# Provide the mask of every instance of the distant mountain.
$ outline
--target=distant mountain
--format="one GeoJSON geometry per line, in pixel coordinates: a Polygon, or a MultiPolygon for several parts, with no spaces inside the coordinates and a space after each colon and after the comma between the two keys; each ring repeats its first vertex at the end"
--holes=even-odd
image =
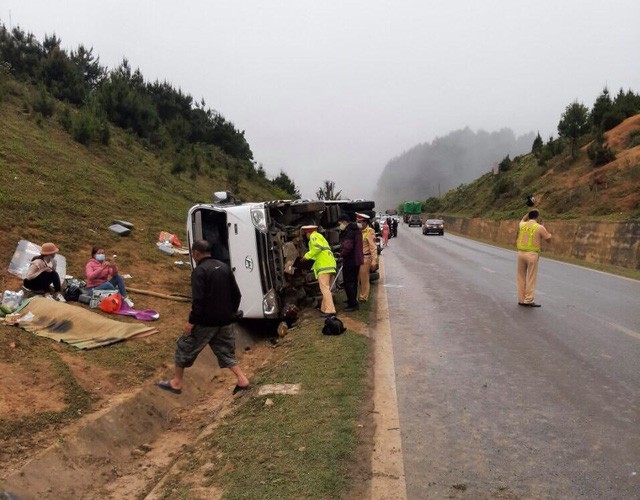
{"type": "Polygon", "coordinates": [[[424,200],[432,196],[437,196],[462,183],[466,183],[491,170],[493,164],[500,161],[508,154],[512,157],[530,151],[535,136],[533,132],[517,137],[511,129],[506,128],[490,133],[482,130],[475,132],[468,127],[452,132],[443,137],[434,139],[432,143],[422,143],[388,162],[378,182],[374,198],[378,207],[382,209],[396,207],[400,202],[411,199],[424,200]]]}

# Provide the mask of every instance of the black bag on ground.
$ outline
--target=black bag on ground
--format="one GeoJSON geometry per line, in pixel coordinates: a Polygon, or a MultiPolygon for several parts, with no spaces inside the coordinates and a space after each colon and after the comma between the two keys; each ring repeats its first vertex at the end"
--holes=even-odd
{"type": "Polygon", "coordinates": [[[86,286],[86,282],[76,279],[68,280],[65,288],[64,295],[65,300],[70,301],[78,301],[80,296],[83,291],[84,287],[86,286]]]}
{"type": "Polygon", "coordinates": [[[324,326],[321,332],[325,335],[339,335],[345,332],[347,330],[344,326],[342,321],[335,316],[331,316],[327,318],[326,317],[324,326]]]}

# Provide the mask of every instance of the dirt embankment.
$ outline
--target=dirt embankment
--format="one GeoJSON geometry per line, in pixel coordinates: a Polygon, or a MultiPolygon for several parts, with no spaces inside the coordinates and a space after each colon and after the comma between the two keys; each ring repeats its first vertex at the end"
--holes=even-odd
{"type": "MultiPolygon", "coordinates": [[[[204,424],[211,422],[215,416],[231,399],[232,375],[214,369],[215,360],[209,350],[205,350],[187,375],[188,386],[180,397],[159,390],[150,383],[129,391],[114,395],[102,409],[70,425],[58,433],[57,441],[34,455],[25,464],[8,464],[0,476],[0,494],[3,488],[16,494],[21,498],[132,498],[147,495],[162,478],[166,471],[194,441],[204,424]]],[[[241,360],[249,375],[269,360],[271,352],[265,345],[256,344],[252,335],[239,331],[238,347],[243,353],[241,360]]]]}
{"type": "MultiPolygon", "coordinates": [[[[594,263],[614,265],[632,269],[640,269],[640,223],[629,222],[623,223],[605,222],[553,221],[544,221],[545,226],[553,235],[551,243],[542,242],[542,252],[553,256],[574,258],[594,263]]],[[[509,220],[503,221],[495,221],[449,216],[444,216],[447,228],[454,232],[475,238],[486,240],[500,245],[515,246],[518,228],[518,221],[509,220]]]]}

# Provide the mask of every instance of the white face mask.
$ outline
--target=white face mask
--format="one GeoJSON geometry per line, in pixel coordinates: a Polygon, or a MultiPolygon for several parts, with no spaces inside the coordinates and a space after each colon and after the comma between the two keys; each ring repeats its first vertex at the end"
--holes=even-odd
{"type": "Polygon", "coordinates": [[[347,227],[347,223],[340,223],[339,225],[339,229],[342,231],[347,227]]]}
{"type": "Polygon", "coordinates": [[[104,262],[105,258],[105,254],[96,254],[95,257],[96,260],[100,262],[104,262]]]}
{"type": "Polygon", "coordinates": [[[361,229],[363,229],[365,226],[365,224],[363,223],[358,223],[357,226],[361,229]]]}

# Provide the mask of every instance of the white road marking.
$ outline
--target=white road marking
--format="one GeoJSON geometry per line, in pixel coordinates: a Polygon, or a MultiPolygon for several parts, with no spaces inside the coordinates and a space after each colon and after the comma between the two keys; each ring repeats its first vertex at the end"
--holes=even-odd
{"type": "Polygon", "coordinates": [[[612,322],[608,322],[611,326],[625,334],[629,336],[637,339],[640,340],[640,333],[636,332],[621,325],[612,322]]]}
{"type": "Polygon", "coordinates": [[[403,288],[404,286],[405,285],[388,284],[384,284],[383,287],[388,288],[403,288]]]}
{"type": "Polygon", "coordinates": [[[491,273],[495,273],[497,272],[493,270],[486,267],[482,267],[480,268],[487,272],[491,273]]]}
{"type": "MultiPolygon", "coordinates": [[[[400,424],[396,386],[396,372],[394,364],[393,349],[387,295],[383,287],[379,287],[376,294],[376,324],[374,348],[374,381],[373,396],[375,429],[373,450],[371,454],[371,464],[372,476],[370,480],[370,490],[371,498],[390,500],[406,500],[407,496],[401,437],[399,430],[400,424]]],[[[384,279],[384,261],[380,267],[381,278],[384,279]]]]}

